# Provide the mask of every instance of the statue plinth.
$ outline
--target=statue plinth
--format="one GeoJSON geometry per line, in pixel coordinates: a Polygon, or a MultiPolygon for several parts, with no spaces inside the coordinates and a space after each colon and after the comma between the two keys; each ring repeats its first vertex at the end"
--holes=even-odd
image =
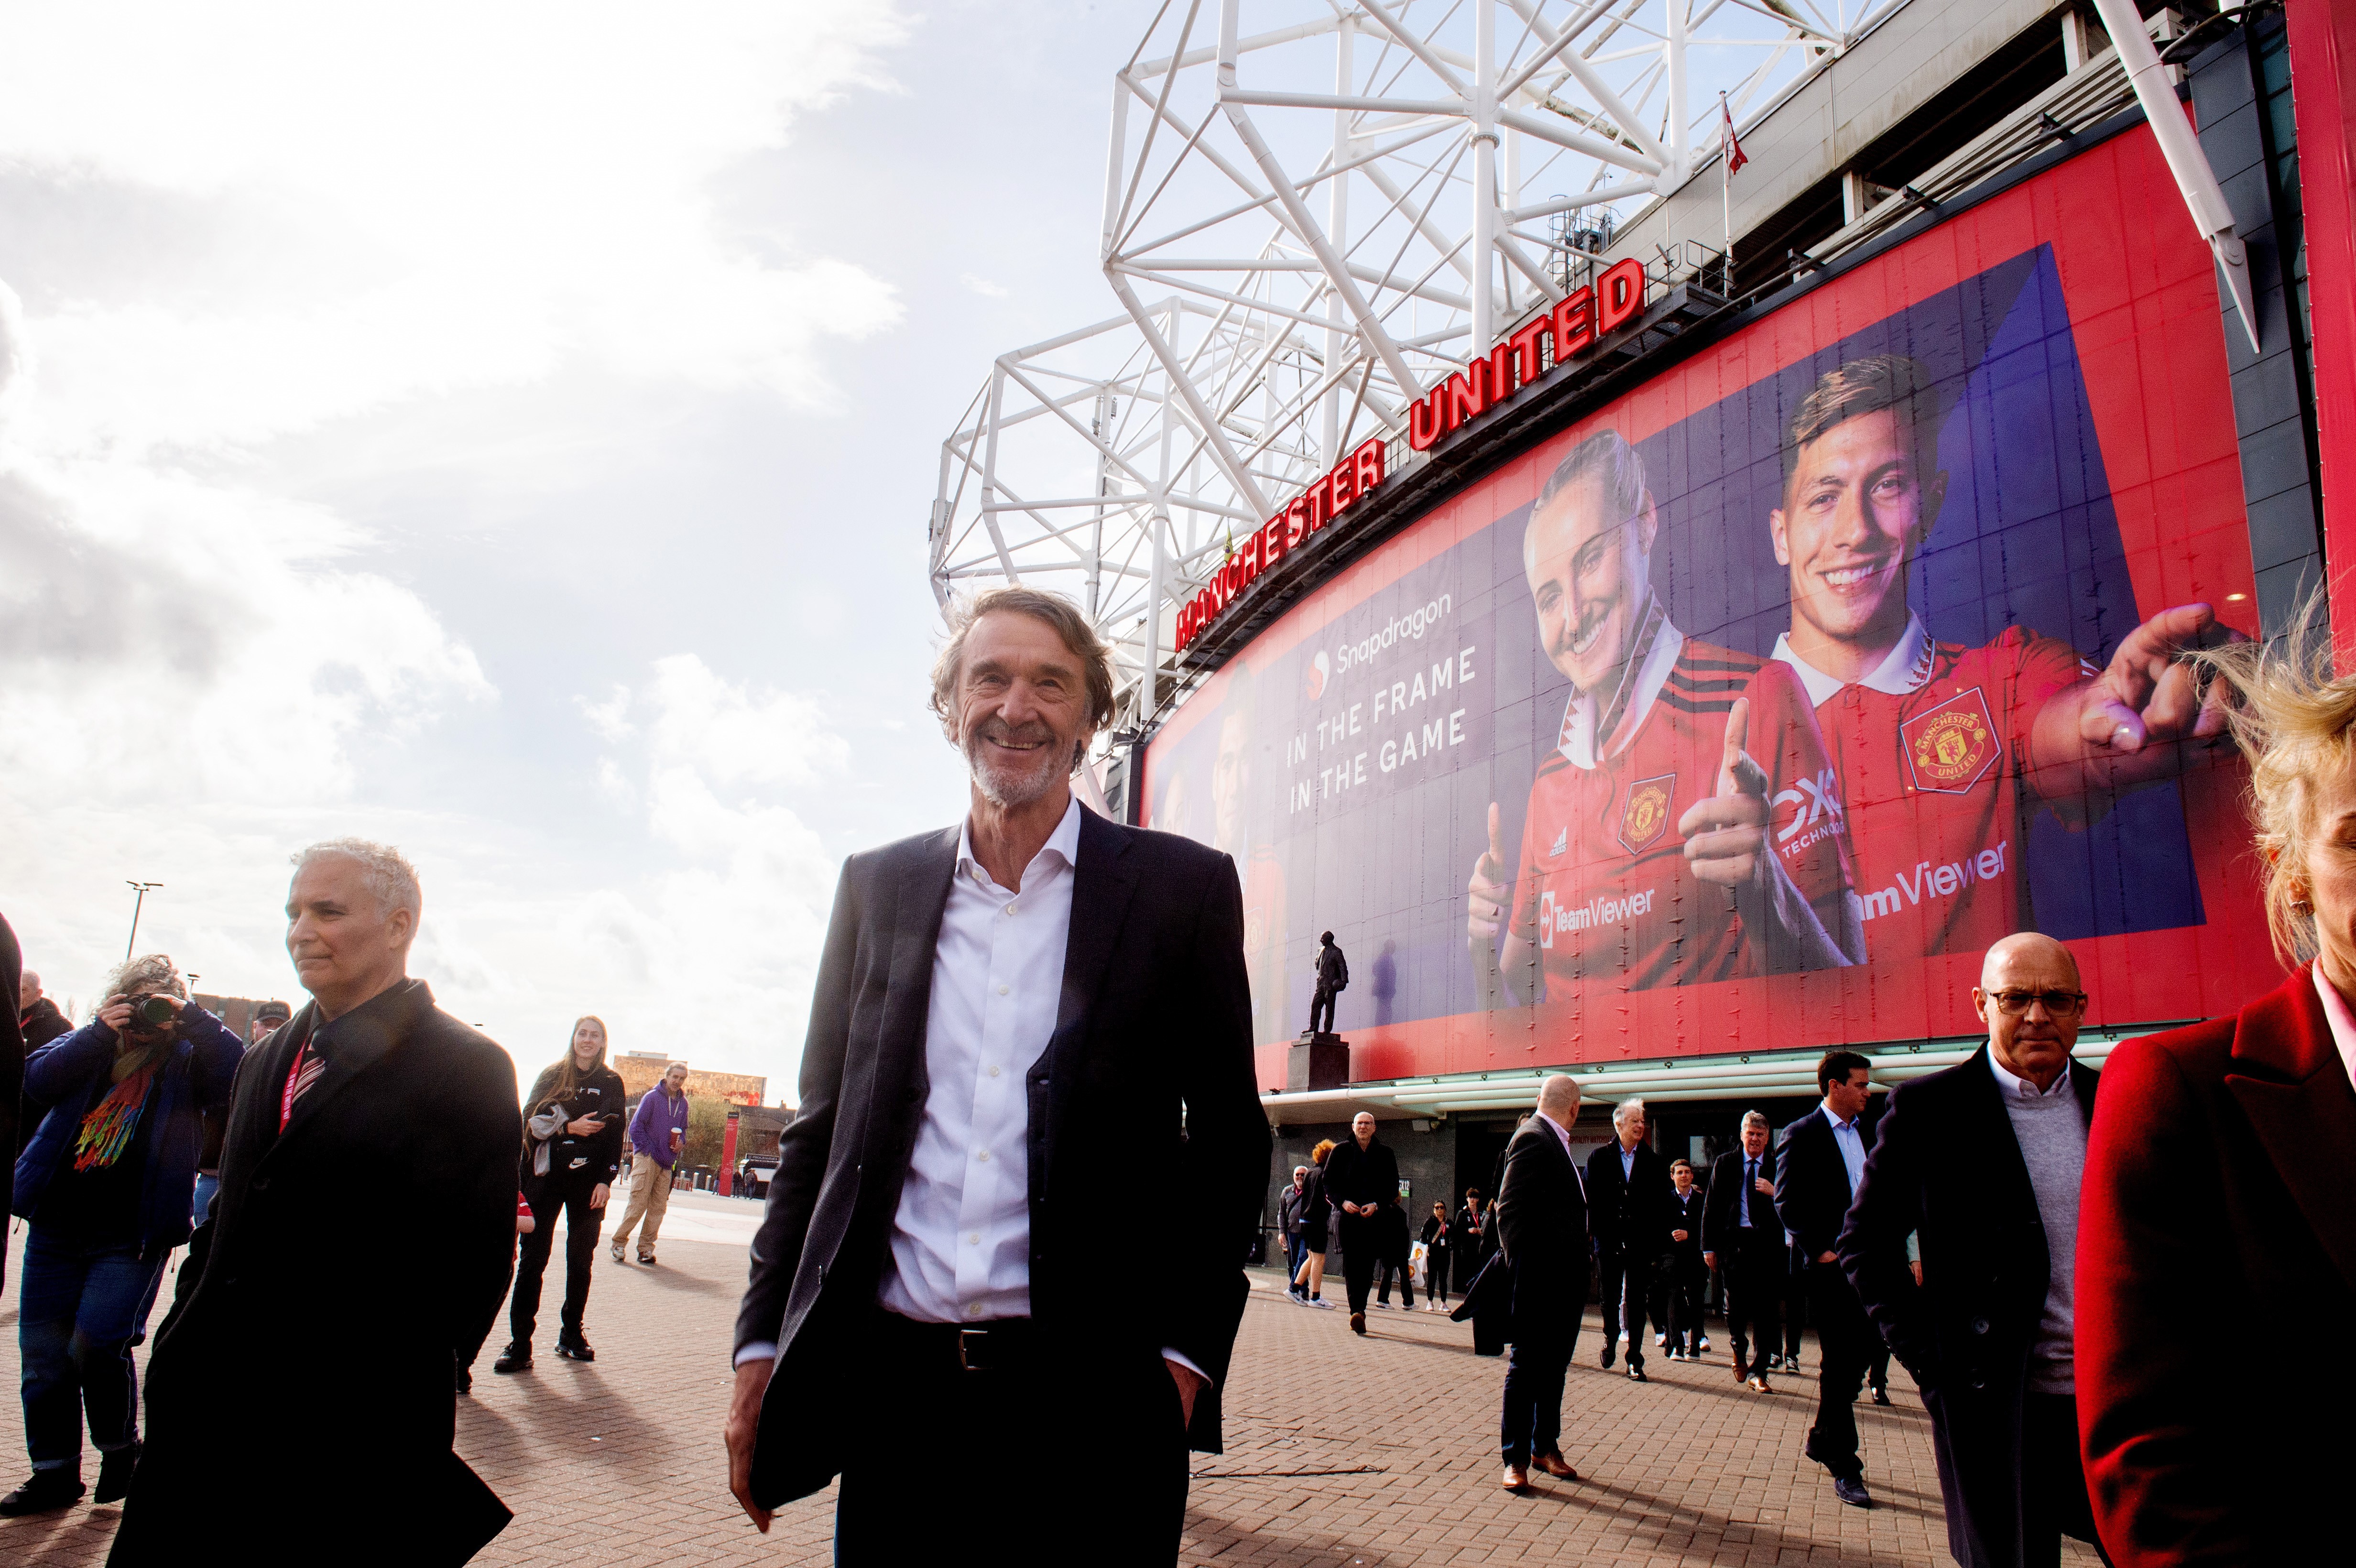
{"type": "Polygon", "coordinates": [[[1286,1085],[1287,1092],[1323,1091],[1344,1088],[1350,1082],[1350,1047],[1347,1041],[1331,1031],[1305,1032],[1288,1050],[1286,1085]]]}

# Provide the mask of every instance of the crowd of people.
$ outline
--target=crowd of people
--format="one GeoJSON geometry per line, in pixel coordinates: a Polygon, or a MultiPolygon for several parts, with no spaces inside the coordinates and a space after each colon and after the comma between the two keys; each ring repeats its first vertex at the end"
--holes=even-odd
{"type": "MultiPolygon", "coordinates": [[[[337,1147],[384,1157],[363,1168],[427,1199],[454,1244],[453,1266],[438,1286],[407,1283],[387,1302],[357,1303],[364,1341],[400,1369],[442,1363],[462,1395],[501,1296],[508,1296],[512,1338],[496,1370],[529,1370],[542,1275],[560,1213],[567,1223],[566,1290],[555,1349],[560,1358],[594,1359],[583,1331],[594,1247],[625,1151],[636,1161],[631,1202],[613,1251],[637,1228],[638,1263],[650,1265],[688,1119],[682,1062],[630,1108],[598,1018],[578,1019],[567,1052],[535,1081],[512,1139],[497,1138],[517,1104],[506,1053],[439,1011],[404,965],[420,904],[414,872],[395,850],[351,838],[315,845],[299,855],[288,910],[288,950],[313,1000],[299,1012],[278,1001],[254,1006],[244,1039],[195,999],[187,976],[164,954],[134,955],[110,971],[79,1029],[22,964],[13,932],[0,922],[0,970],[16,1031],[0,1098],[10,1211],[28,1222],[16,1285],[28,1479],[0,1498],[0,1518],[148,1495],[184,1500],[221,1462],[201,1440],[201,1391],[226,1392],[209,1355],[253,1344],[233,1304],[272,1300],[273,1288],[316,1296],[290,1247],[320,1203],[297,1189],[330,1169],[337,1147]],[[172,1253],[188,1249],[150,1367],[147,1420],[160,1442],[143,1443],[137,1362],[172,1253]],[[451,1106],[419,1074],[445,1069],[487,1097],[451,1106]],[[398,1113],[407,1100],[438,1114],[404,1131],[398,1113]],[[82,1480],[84,1431],[100,1461],[94,1488],[82,1480]]],[[[505,1517],[485,1488],[453,1479],[430,1450],[438,1400],[405,1383],[394,1392],[389,1413],[404,1475],[461,1506],[452,1528],[462,1538],[505,1517]]],[[[324,1416],[299,1386],[268,1381],[236,1393],[258,1406],[237,1418],[280,1451],[324,1416]]],[[[383,1260],[322,1237],[316,1261],[341,1284],[382,1279],[383,1260]]],[[[137,1562],[154,1537],[126,1526],[117,1556],[137,1562]]],[[[136,1509],[148,1521],[168,1505],[136,1509]]]]}
{"type": "MultiPolygon", "coordinates": [[[[2231,1326],[2342,1322],[2356,1296],[2356,677],[2334,678],[2314,638],[2199,656],[2239,697],[2271,923],[2296,972],[2234,1015],[2118,1045],[2099,1074],[2072,1055],[2089,997],[2070,948],[2030,933],[1989,946],[1973,997],[1987,1039],[1966,1062],[1897,1085],[1868,1142],[1869,1061],[1836,1050],[1817,1068],[1820,1104],[1776,1135],[1755,1115],[1708,1181],[1650,1149],[1640,1103],[1614,1105],[1612,1139],[1577,1160],[1578,1082],[1549,1075],[1483,1196],[1412,1224],[1371,1115],[1296,1172],[1283,1206],[1296,1295],[1321,1302],[1325,1242],[1341,1246],[1352,1329],[1421,1245],[1428,1300],[1461,1283],[1477,1349],[1510,1346],[1499,1424],[1505,1487],[1580,1478],[1562,1449],[1562,1392],[1593,1282],[1601,1285],[1604,1364],[1642,1381],[1648,1312],[1677,1358],[1707,1352],[1698,1304],[1708,1270],[1725,1281],[1732,1372],[1755,1392],[1794,1357],[1783,1258],[1796,1247],[1821,1364],[1806,1451],[1845,1503],[1870,1507],[1852,1407],[1883,1349],[1912,1371],[1931,1415],[1951,1551],[1966,1564],[2048,1563],[2072,1534],[2123,1565],[2304,1561],[2317,1509],[2346,1466],[2331,1421],[2356,1398],[2356,1371],[2334,1354],[2265,1377],[2213,1348],[2231,1326]]],[[[1014,587],[956,606],[932,704],[971,774],[964,822],[849,859],[824,945],[801,1070],[802,1114],[784,1133],[733,1339],[726,1480],[752,1524],[836,1481],[839,1562],[906,1561],[908,1431],[986,1435],[926,1476],[926,1505],[972,1540],[1020,1539],[1036,1562],[1173,1563],[1183,1523],[1191,1450],[1216,1451],[1271,1138],[1255,1080],[1241,885],[1226,854],[1086,811],[1068,778],[1112,710],[1110,651],[1066,602],[1014,587]],[[1160,1287],[1122,1311],[1103,1310],[1103,1170],[1076,1151],[1115,1124],[1155,1197],[1160,1287]],[[1099,1452],[1120,1444],[1119,1478],[1040,1496],[1039,1456],[1099,1452]]],[[[441,1008],[407,967],[423,901],[413,868],[385,846],[338,838],[295,857],[285,944],[308,1002],[242,1040],[199,1006],[167,957],[131,958],[80,1027],[53,1014],[0,920],[0,1133],[29,1113],[6,1196],[29,1226],[18,1282],[29,1477],[0,1514],[62,1508],[79,1499],[84,1426],[100,1453],[99,1496],[125,1500],[111,1563],[182,1561],[193,1520],[230,1520],[247,1562],[465,1563],[511,1515],[455,1452],[455,1384],[509,1301],[509,1371],[526,1368],[557,1216],[570,1232],[557,1354],[589,1360],[584,1318],[598,1230],[627,1152],[638,1260],[652,1263],[667,1172],[687,1123],[676,1078],[627,1106],[594,1016],[521,1097],[509,1053],[441,1008]],[[435,1221],[431,1266],[352,1218],[355,1190],[395,1193],[435,1221]],[[177,1283],[139,1389],[134,1360],[172,1249],[187,1246],[177,1283]],[[322,1324],[367,1354],[365,1385],[320,1372],[322,1324]]]]}

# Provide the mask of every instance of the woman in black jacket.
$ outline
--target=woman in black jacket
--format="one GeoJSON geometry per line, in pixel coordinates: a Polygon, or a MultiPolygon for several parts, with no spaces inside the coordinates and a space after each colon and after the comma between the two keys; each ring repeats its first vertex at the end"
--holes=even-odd
{"type": "Polygon", "coordinates": [[[562,1358],[588,1361],[595,1358],[581,1329],[595,1252],[611,1184],[618,1174],[627,1098],[620,1078],[606,1063],[607,1032],[602,1019],[588,1015],[577,1019],[567,1055],[540,1074],[527,1098],[520,1184],[535,1224],[521,1243],[510,1302],[510,1343],[494,1364],[494,1372],[509,1373],[529,1368],[543,1273],[552,1246],[555,1217],[562,1211],[567,1228],[566,1287],[555,1351],[562,1358]]]}
{"type": "Polygon", "coordinates": [[[1426,1248],[1425,1265],[1426,1311],[1445,1311],[1449,1287],[1450,1235],[1452,1228],[1444,1201],[1435,1201],[1420,1232],[1420,1238],[1426,1248]]]}

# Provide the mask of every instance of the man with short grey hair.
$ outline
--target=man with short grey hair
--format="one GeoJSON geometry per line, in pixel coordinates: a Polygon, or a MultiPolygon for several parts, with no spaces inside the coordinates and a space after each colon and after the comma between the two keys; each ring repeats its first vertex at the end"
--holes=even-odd
{"type": "Polygon", "coordinates": [[[1759,1392],[1770,1392],[1765,1373],[1778,1344],[1780,1305],[1785,1270],[1783,1232],[1774,1208],[1774,1155],[1771,1146],[1772,1124],[1762,1113],[1751,1109],[1741,1118],[1740,1147],[1719,1157],[1714,1164],[1705,1202],[1703,1227],[1704,1263],[1720,1273],[1727,1289],[1727,1320],[1736,1381],[1759,1392]]]}
{"type": "Polygon", "coordinates": [[[1643,1342],[1647,1301],[1656,1260],[1670,1245],[1674,1189],[1665,1160],[1646,1141],[1647,1128],[1644,1101],[1631,1098],[1612,1107],[1613,1141],[1593,1151],[1587,1161],[1586,1184],[1597,1262],[1603,1338],[1601,1364],[1607,1371],[1614,1364],[1614,1340],[1623,1327],[1627,1340],[1627,1378],[1644,1382],[1643,1342]]]}
{"type": "Polygon", "coordinates": [[[903,1563],[910,1551],[907,1479],[911,1431],[957,1433],[955,1463],[927,1468],[925,1506],[972,1541],[1020,1540],[1038,1562],[1174,1563],[1183,1520],[1190,1447],[1219,1449],[1219,1393],[1249,1287],[1242,1266],[1261,1215],[1270,1136],[1256,1088],[1240,882],[1228,855],[1183,838],[1115,825],[1079,805],[1069,782],[1113,710],[1110,652],[1070,603],[1033,589],[997,588],[954,607],[934,679],[933,708],[967,765],[969,805],[963,823],[850,858],[842,870],[801,1055],[801,1114],[785,1131],[737,1325],[734,1392],[726,1424],[731,1490],[761,1531],[776,1508],[841,1478],[834,1535],[839,1563],[903,1563]],[[1102,1307],[1103,1168],[1087,1146],[1108,1126],[1124,1126],[1124,1160],[1153,1177],[1158,1289],[1118,1312],[1102,1307]],[[1118,1452],[1119,1466],[1042,1479],[1041,1454],[1118,1452]]]}
{"type": "Polygon", "coordinates": [[[522,1124],[512,1061],[499,1046],[436,1007],[429,987],[405,969],[423,906],[414,869],[391,848],[349,837],[312,846],[298,856],[286,903],[286,948],[310,1000],[287,1025],[244,1054],[231,1093],[217,1200],[177,1277],[177,1299],[157,1337],[148,1375],[149,1435],[109,1562],[117,1568],[185,1561],[192,1520],[232,1520],[241,1554],[262,1563],[309,1560],[328,1541],[353,1548],[355,1477],[389,1506],[368,1509],[363,1557],[422,1564],[463,1563],[503,1528],[509,1511],[452,1450],[454,1354],[484,1339],[508,1286],[522,1124]],[[354,1210],[356,1179],[434,1216],[435,1248],[427,1265],[354,1210]],[[323,1335],[365,1358],[364,1389],[321,1370],[323,1335]]]}
{"type": "Polygon", "coordinates": [[[1874,1326],[1915,1378],[1931,1414],[1951,1553],[1968,1568],[2024,1568],[2058,1563],[2062,1535],[2097,1541],[2081,1456],[2075,1397],[2073,1272],[2079,1195],[2099,1074],[2072,1055],[2087,1001],[2073,955],[2054,938],[2026,932],[1991,946],[1972,998],[1988,1031],[1986,1044],[1966,1061],[1893,1089],[1838,1243],[1839,1258],[1874,1326]],[[1907,1263],[1908,1235],[1919,1234],[1922,1282],[1907,1263]]]}

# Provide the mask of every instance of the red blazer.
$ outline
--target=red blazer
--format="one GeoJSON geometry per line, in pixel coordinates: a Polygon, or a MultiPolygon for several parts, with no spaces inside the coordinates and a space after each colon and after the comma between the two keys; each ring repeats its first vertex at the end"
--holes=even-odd
{"type": "Polygon", "coordinates": [[[2083,1179],[2075,1270],[2077,1399],[2087,1478],[2100,1536],[2118,1568],[2298,1562],[2311,1551],[2312,1531],[2351,1481],[2346,1423],[2356,1402],[2356,1370],[2335,1339],[2356,1316],[2356,1096],[2307,967],[2233,1017],[2122,1043],[2103,1069],[2083,1179]]]}

